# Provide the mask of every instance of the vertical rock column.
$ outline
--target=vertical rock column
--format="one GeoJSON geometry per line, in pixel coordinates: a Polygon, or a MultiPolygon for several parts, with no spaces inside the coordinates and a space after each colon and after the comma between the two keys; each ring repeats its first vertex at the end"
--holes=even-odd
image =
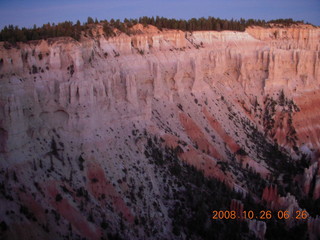
{"type": "Polygon", "coordinates": [[[320,219],[318,215],[316,218],[310,217],[308,219],[308,225],[309,239],[312,240],[316,240],[320,238],[320,219]]]}
{"type": "Polygon", "coordinates": [[[194,80],[192,88],[192,91],[199,91],[204,87],[202,86],[204,82],[203,79],[203,74],[201,68],[201,62],[199,58],[195,58],[191,60],[191,63],[192,69],[194,73],[194,80]]]}
{"type": "Polygon", "coordinates": [[[131,74],[127,74],[125,77],[126,85],[126,100],[135,108],[137,108],[139,104],[138,105],[137,87],[135,75],[131,74]]]}
{"type": "Polygon", "coordinates": [[[163,97],[165,93],[165,83],[164,79],[162,79],[160,67],[158,63],[152,63],[152,72],[153,78],[154,84],[153,82],[154,90],[154,97],[157,99],[159,99],[163,97]]]}
{"type": "Polygon", "coordinates": [[[320,198],[320,158],[318,161],[318,166],[317,175],[314,177],[316,178],[315,183],[315,187],[313,195],[313,199],[316,200],[320,198]]]}
{"type": "Polygon", "coordinates": [[[20,100],[17,96],[13,96],[8,97],[7,101],[4,107],[4,119],[6,119],[7,123],[5,122],[3,123],[4,127],[9,126],[2,130],[2,136],[5,137],[5,142],[9,147],[3,147],[9,152],[15,149],[18,149],[28,141],[26,132],[27,130],[27,126],[25,121],[25,117],[23,113],[23,108],[21,104],[20,100]]]}

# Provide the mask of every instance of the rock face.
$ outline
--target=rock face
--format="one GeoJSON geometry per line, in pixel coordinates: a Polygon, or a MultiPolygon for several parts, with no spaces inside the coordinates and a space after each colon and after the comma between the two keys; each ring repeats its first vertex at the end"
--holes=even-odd
{"type": "Polygon", "coordinates": [[[254,233],[257,238],[262,240],[265,239],[264,236],[266,232],[266,223],[262,221],[252,220],[250,220],[249,223],[249,228],[253,233],[254,231],[254,233]]]}
{"type": "Polygon", "coordinates": [[[265,28],[255,27],[248,28],[247,31],[249,34],[258,39],[264,41],[270,41],[272,45],[277,48],[284,49],[303,49],[320,51],[320,45],[318,40],[320,36],[318,29],[311,26],[305,25],[300,25],[298,26],[293,26],[285,28],[274,27],[266,29],[265,28]]]}
{"type": "MultiPolygon", "coordinates": [[[[244,32],[225,32],[202,31],[192,33],[173,30],[159,30],[150,26],[136,25],[136,34],[130,36],[123,34],[108,39],[98,33],[94,38],[84,37],[78,42],[68,38],[60,38],[25,43],[9,48],[0,42],[0,160],[1,180],[0,215],[9,230],[5,234],[6,239],[20,239],[24,234],[23,228],[34,229],[28,236],[57,239],[67,235],[71,237],[81,236],[90,239],[113,238],[119,231],[124,239],[153,239],[158,239],[189,238],[186,228],[177,229],[171,213],[175,195],[185,188],[178,185],[170,174],[169,180],[176,188],[168,186],[166,177],[157,169],[176,158],[167,156],[174,154],[182,164],[190,165],[203,172],[206,177],[214,177],[243,196],[253,195],[256,200],[262,198],[272,207],[276,204],[285,205],[287,201],[298,207],[293,196],[279,197],[276,187],[266,188],[263,194],[260,185],[277,181],[282,184],[281,176],[300,171],[299,163],[303,153],[314,156],[320,146],[320,71],[320,28],[306,26],[264,29],[256,27],[248,29],[244,32]],[[173,149],[174,153],[159,153],[158,149],[145,150],[155,145],[164,150],[173,149]],[[24,215],[23,220],[18,221],[19,212],[24,215]],[[150,158],[160,160],[152,164],[150,158]],[[58,224],[68,226],[58,228],[58,224]]],[[[313,188],[313,200],[320,198],[319,162],[305,170],[305,175],[290,179],[303,188],[306,196],[313,188]]],[[[266,231],[266,224],[262,222],[249,222],[250,228],[262,239],[266,231]]],[[[169,172],[182,174],[175,165],[169,172]]]]}
{"type": "Polygon", "coordinates": [[[274,205],[278,203],[279,196],[278,193],[277,186],[269,186],[271,187],[266,187],[263,192],[262,199],[262,200],[267,202],[270,208],[275,209],[280,207],[274,205]]]}
{"type": "Polygon", "coordinates": [[[310,218],[308,221],[308,229],[310,237],[311,240],[319,239],[320,235],[320,220],[318,216],[317,218],[313,219],[315,218],[310,218]]]}
{"type": "Polygon", "coordinates": [[[320,198],[320,170],[319,166],[320,162],[318,159],[318,161],[313,163],[308,169],[305,169],[304,174],[304,192],[307,196],[308,194],[311,195],[316,200],[320,198]]]}
{"type": "Polygon", "coordinates": [[[236,216],[239,216],[239,219],[242,220],[243,218],[243,214],[244,206],[242,202],[238,200],[234,199],[232,199],[230,207],[230,211],[234,211],[236,212],[236,216]]]}
{"type": "MultiPolygon", "coordinates": [[[[293,101],[300,107],[295,109],[280,106],[275,108],[272,118],[278,118],[279,125],[274,126],[273,136],[282,145],[287,146],[308,143],[314,148],[319,147],[318,112],[311,107],[316,105],[318,100],[319,76],[320,72],[318,48],[319,30],[314,28],[272,29],[249,28],[246,33],[224,32],[196,32],[192,34],[186,34],[180,31],[155,32],[131,36],[122,35],[111,39],[100,38],[96,40],[86,39],[79,43],[66,38],[52,42],[44,41],[26,45],[21,45],[20,49],[1,49],[1,58],[3,62],[1,66],[2,79],[1,83],[2,111],[7,114],[15,114],[9,118],[6,114],[4,121],[21,116],[22,120],[15,119],[22,131],[16,130],[21,133],[27,130],[28,126],[22,126],[24,115],[19,115],[18,111],[34,105],[31,111],[36,118],[41,115],[45,118],[51,110],[42,107],[54,108],[53,110],[61,121],[69,119],[65,113],[62,117],[63,108],[68,108],[67,112],[85,109],[93,104],[99,103],[112,109],[124,104],[131,109],[137,107],[146,111],[140,114],[148,114],[147,108],[145,108],[146,101],[155,98],[171,99],[176,92],[184,91],[200,92],[213,86],[217,88],[220,83],[231,89],[237,88],[237,95],[247,94],[250,99],[240,99],[244,101],[249,100],[262,105],[262,97],[268,94],[277,101],[276,94],[283,90],[287,101],[293,101]],[[286,139],[291,127],[299,139],[292,141],[286,139]],[[10,113],[5,111],[9,108],[17,109],[10,113]],[[285,48],[275,43],[290,45],[285,48]],[[313,95],[306,101],[305,94],[313,95]],[[15,87],[19,87],[19,95],[16,91],[15,87]],[[21,98],[29,100],[21,103],[21,98]],[[288,117],[280,113],[290,113],[288,117]],[[306,127],[302,122],[308,122],[306,127]],[[290,47],[291,42],[295,47],[290,47]]],[[[10,123],[2,122],[1,135],[7,144],[2,144],[3,148],[15,148],[28,142],[27,137],[19,137],[20,143],[10,140],[14,132],[10,132],[10,123]]],[[[252,116],[263,114],[258,108],[252,116]]],[[[33,126],[40,125],[32,122],[33,126]]]]}

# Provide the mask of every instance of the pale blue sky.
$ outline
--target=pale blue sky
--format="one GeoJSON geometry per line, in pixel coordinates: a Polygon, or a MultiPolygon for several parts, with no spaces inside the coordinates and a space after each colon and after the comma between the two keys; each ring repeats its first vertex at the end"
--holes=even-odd
{"type": "Polygon", "coordinates": [[[222,1],[214,0],[163,0],[161,1],[149,0],[57,0],[53,1],[39,0],[0,0],[0,29],[9,24],[17,25],[21,27],[30,27],[34,24],[41,25],[48,22],[61,22],[66,20],[70,20],[74,22],[79,19],[81,22],[85,22],[88,16],[100,19],[112,19],[137,18],[141,16],[159,16],[188,19],[194,17],[206,17],[210,16],[230,19],[234,18],[238,19],[242,17],[247,19],[249,18],[269,20],[279,18],[292,18],[295,20],[303,20],[312,23],[316,25],[320,25],[320,0],[226,0],[222,1]]]}

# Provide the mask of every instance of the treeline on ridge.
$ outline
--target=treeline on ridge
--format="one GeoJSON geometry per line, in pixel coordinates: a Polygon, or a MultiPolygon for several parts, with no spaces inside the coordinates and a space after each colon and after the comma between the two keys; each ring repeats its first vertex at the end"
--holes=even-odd
{"type": "Polygon", "coordinates": [[[245,19],[235,20],[233,19],[229,20],[211,17],[205,18],[193,18],[188,20],[159,17],[141,17],[138,19],[129,19],[125,18],[123,22],[118,19],[117,20],[111,19],[110,21],[104,20],[99,21],[89,16],[86,23],[81,24],[79,20],[74,24],[72,21],[66,21],[58,24],[50,23],[45,24],[41,27],[34,26],[33,28],[20,28],[17,26],[10,25],[3,28],[0,33],[0,41],[6,41],[13,44],[17,42],[26,42],[32,40],[37,40],[58,37],[71,37],[78,41],[80,40],[82,32],[86,32],[90,34],[91,27],[98,23],[103,24],[103,29],[106,36],[112,36],[116,33],[112,30],[116,29],[129,35],[132,33],[130,29],[132,26],[138,23],[145,25],[152,25],[156,27],[160,30],[164,28],[171,29],[175,29],[185,31],[214,30],[217,31],[229,30],[238,31],[244,31],[246,27],[256,25],[254,26],[270,27],[270,24],[280,24],[284,26],[288,26],[292,24],[301,23],[305,23],[302,21],[295,21],[292,19],[279,19],[266,22],[265,20],[245,19]]]}

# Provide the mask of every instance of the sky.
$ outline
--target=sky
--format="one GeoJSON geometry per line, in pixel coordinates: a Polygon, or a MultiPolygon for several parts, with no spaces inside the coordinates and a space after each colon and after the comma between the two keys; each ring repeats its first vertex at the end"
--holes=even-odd
{"type": "Polygon", "coordinates": [[[302,20],[320,26],[320,0],[217,0],[164,0],[160,1],[152,0],[53,0],[49,1],[45,0],[0,0],[0,29],[9,24],[21,27],[31,27],[35,24],[41,26],[46,23],[56,23],[66,21],[75,21],[86,22],[88,15],[99,20],[112,19],[137,18],[143,16],[160,16],[179,19],[186,19],[211,16],[226,19],[237,19],[244,18],[263,19],[268,20],[282,18],[292,18],[295,20],[302,20]]]}

